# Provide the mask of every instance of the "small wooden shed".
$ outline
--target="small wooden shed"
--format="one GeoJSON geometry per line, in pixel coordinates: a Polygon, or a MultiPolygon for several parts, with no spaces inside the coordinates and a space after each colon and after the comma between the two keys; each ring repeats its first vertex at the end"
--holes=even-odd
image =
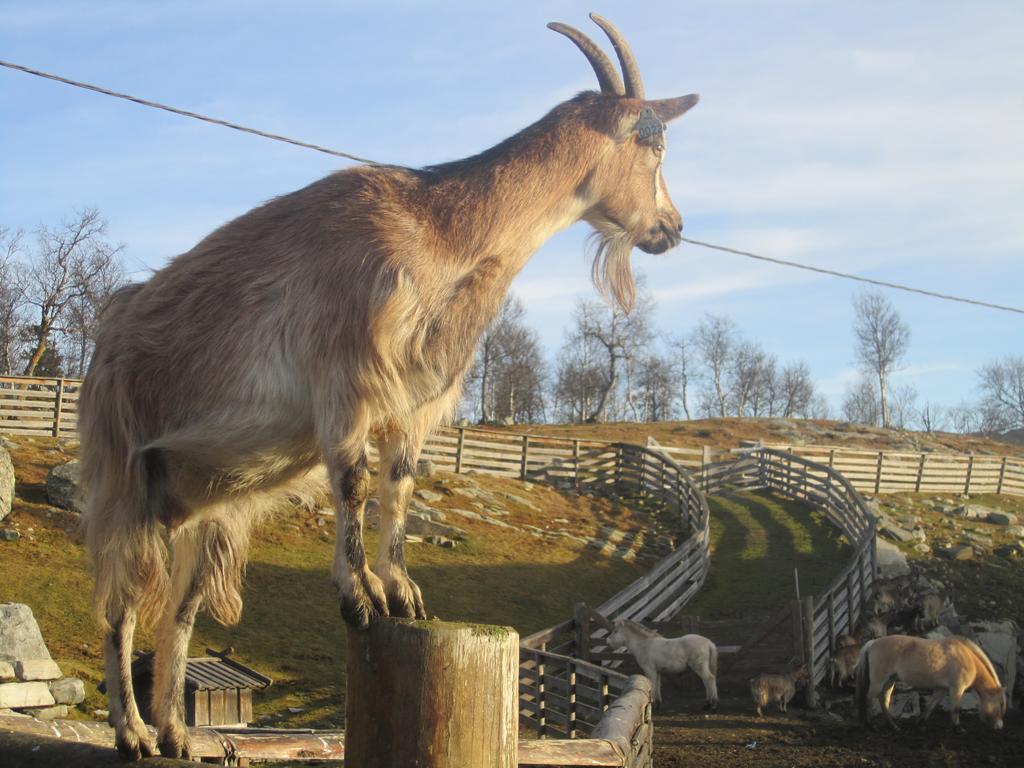
{"type": "MultiPolygon", "coordinates": [[[[189,726],[246,726],[253,717],[252,691],[262,689],[272,684],[271,679],[231,658],[232,648],[218,652],[208,648],[207,656],[187,659],[185,674],[185,724],[189,726]]],[[[152,652],[139,653],[132,666],[133,679],[137,701],[144,721],[151,724],[152,652]]],[[[100,691],[105,693],[105,685],[100,685],[100,691]]]]}

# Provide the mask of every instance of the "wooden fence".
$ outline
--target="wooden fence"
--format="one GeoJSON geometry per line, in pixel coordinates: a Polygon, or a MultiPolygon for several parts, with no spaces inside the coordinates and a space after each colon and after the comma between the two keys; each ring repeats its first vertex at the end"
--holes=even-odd
{"type": "MultiPolygon", "coordinates": [[[[827,677],[831,655],[836,651],[836,638],[845,633],[852,633],[871,596],[877,570],[874,519],[853,483],[834,468],[777,449],[756,449],[750,453],[757,461],[759,481],[767,487],[787,497],[808,502],[822,510],[830,522],[840,528],[855,551],[845,567],[820,594],[806,597],[800,607],[803,618],[802,654],[815,686],[827,677]]],[[[814,704],[814,690],[812,684],[808,688],[809,704],[814,704]]]]}
{"type": "Polygon", "coordinates": [[[863,450],[831,446],[795,445],[772,445],[777,449],[827,466],[840,472],[859,491],[873,494],[898,492],[976,494],[990,493],[1024,496],[1024,459],[1004,456],[921,452],[917,453],[863,450]]]}
{"type": "Polygon", "coordinates": [[[0,377],[0,433],[36,436],[77,437],[77,406],[81,381],[76,379],[62,379],[19,377],[0,377]]]}

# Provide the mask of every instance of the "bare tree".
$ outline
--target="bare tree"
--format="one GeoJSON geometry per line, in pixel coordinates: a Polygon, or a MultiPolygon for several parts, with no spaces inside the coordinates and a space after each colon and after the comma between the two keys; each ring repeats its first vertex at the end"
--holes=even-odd
{"type": "Polygon", "coordinates": [[[599,353],[593,342],[573,334],[567,339],[558,356],[557,369],[553,391],[553,400],[557,417],[562,421],[575,422],[583,422],[591,414],[603,388],[603,376],[599,353]]]}
{"type": "Polygon", "coordinates": [[[981,407],[985,414],[985,420],[994,432],[1024,426],[1024,356],[1009,356],[1002,359],[985,364],[978,372],[982,394],[981,407]]]}
{"type": "Polygon", "coordinates": [[[948,409],[948,416],[952,431],[962,434],[970,434],[979,431],[982,421],[979,410],[972,404],[966,402],[962,402],[948,409]]]}
{"type": "Polygon", "coordinates": [[[596,402],[586,420],[593,422],[606,420],[614,393],[619,385],[627,362],[643,355],[651,339],[650,325],[654,305],[649,293],[643,290],[642,282],[638,281],[639,292],[633,310],[627,313],[619,307],[593,301],[582,301],[577,304],[575,315],[576,326],[573,335],[579,341],[598,351],[602,359],[602,385],[596,402]]]}
{"type": "Polygon", "coordinates": [[[688,391],[692,369],[693,344],[689,337],[684,334],[668,337],[667,343],[672,352],[672,366],[679,388],[679,396],[684,415],[688,421],[692,418],[689,404],[688,391]]]}
{"type": "Polygon", "coordinates": [[[652,353],[640,362],[638,379],[640,408],[640,420],[652,422],[672,419],[676,393],[673,366],[668,360],[652,353]]]}
{"type": "Polygon", "coordinates": [[[110,273],[120,247],[111,245],[106,239],[106,223],[95,209],[85,209],[53,229],[42,224],[37,231],[36,251],[18,269],[18,282],[22,302],[35,316],[30,325],[32,333],[24,375],[34,375],[55,334],[65,330],[60,324],[68,320],[69,310],[73,303],[89,295],[101,275],[110,273]]]}
{"type": "Polygon", "coordinates": [[[881,409],[877,390],[869,375],[863,375],[856,382],[848,387],[844,395],[842,406],[842,412],[845,419],[851,422],[873,426],[879,425],[881,409]]]}
{"type": "Polygon", "coordinates": [[[779,378],[779,411],[782,416],[788,418],[798,416],[807,417],[815,395],[814,387],[808,366],[802,361],[784,366],[779,378]]]}
{"type": "Polygon", "coordinates": [[[21,299],[16,280],[16,267],[20,244],[21,233],[0,226],[0,374],[13,374],[18,349],[21,326],[19,311],[21,299]]]}
{"type": "Polygon", "coordinates": [[[775,360],[767,356],[763,349],[754,341],[741,341],[735,345],[727,366],[727,398],[736,416],[745,417],[749,407],[752,411],[752,415],[757,416],[770,409],[768,401],[774,397],[775,360]]]}
{"type": "Polygon", "coordinates": [[[477,388],[480,423],[488,423],[496,420],[493,413],[495,377],[497,370],[508,351],[508,342],[515,328],[519,327],[525,314],[525,310],[520,300],[515,295],[510,293],[502,301],[498,314],[481,336],[472,367],[467,375],[467,392],[473,387],[477,388]]]}
{"type": "Polygon", "coordinates": [[[727,416],[728,392],[726,385],[726,377],[730,360],[737,342],[735,324],[727,316],[706,314],[694,331],[693,342],[706,369],[705,376],[708,385],[702,398],[704,409],[713,408],[712,414],[723,418],[727,416]]]}
{"type": "Polygon", "coordinates": [[[855,297],[853,302],[855,313],[854,328],[857,358],[867,371],[877,376],[881,420],[884,427],[889,427],[891,422],[887,391],[889,375],[905,354],[909,346],[910,332],[909,327],[882,293],[875,291],[866,291],[855,297]]]}
{"type": "Polygon", "coordinates": [[[516,323],[507,328],[502,340],[503,351],[493,375],[493,416],[496,421],[514,423],[539,421],[544,419],[545,413],[544,389],[546,373],[546,367],[536,332],[522,324],[516,323]]]}
{"type": "Polygon", "coordinates": [[[943,430],[945,425],[945,412],[942,407],[930,401],[926,401],[918,410],[917,417],[923,431],[930,433],[943,430]]]}
{"type": "Polygon", "coordinates": [[[912,385],[904,385],[894,389],[890,398],[890,409],[891,427],[898,430],[912,429],[918,414],[916,403],[918,392],[912,385]]]}

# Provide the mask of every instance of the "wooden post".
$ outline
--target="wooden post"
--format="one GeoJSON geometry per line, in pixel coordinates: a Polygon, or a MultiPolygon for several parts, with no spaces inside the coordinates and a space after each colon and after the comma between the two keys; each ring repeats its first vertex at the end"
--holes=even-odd
{"type": "Polygon", "coordinates": [[[580,454],[579,439],[573,439],[572,442],[573,448],[574,478],[575,488],[579,491],[580,485],[580,454]]]}
{"type": "Polygon", "coordinates": [[[520,476],[521,480],[526,480],[527,478],[528,457],[529,443],[529,435],[523,435],[521,453],[521,461],[520,476]]]}
{"type": "Polygon", "coordinates": [[[831,469],[834,467],[835,453],[835,449],[830,447],[829,454],[829,461],[828,465],[831,469]]]}
{"type": "Polygon", "coordinates": [[[966,474],[966,479],[963,493],[969,496],[972,478],[974,461],[974,456],[973,454],[969,456],[966,474]]]}
{"type": "Polygon", "coordinates": [[[52,433],[52,437],[59,437],[62,414],[62,403],[65,381],[62,377],[58,382],[55,391],[54,414],[52,433]]]}
{"type": "Polygon", "coordinates": [[[537,733],[538,737],[542,737],[546,735],[547,731],[546,714],[546,663],[542,654],[536,653],[535,658],[537,679],[536,690],[537,722],[537,733]]]}
{"type": "Polygon", "coordinates": [[[792,636],[794,640],[794,655],[802,661],[805,657],[804,646],[805,642],[801,603],[798,599],[790,602],[790,606],[792,631],[792,636]]]}
{"type": "Polygon", "coordinates": [[[920,458],[918,470],[915,486],[915,493],[919,493],[922,485],[927,453],[922,452],[920,458]]]}
{"type": "Polygon", "coordinates": [[[590,615],[585,603],[576,603],[574,610],[574,621],[576,625],[576,647],[574,655],[586,661],[590,661],[590,615]]]}
{"type": "Polygon", "coordinates": [[[884,451],[878,451],[877,466],[874,493],[877,495],[880,491],[881,478],[884,456],[884,451]]]}
{"type": "Polygon", "coordinates": [[[455,473],[457,474],[461,473],[462,465],[462,460],[465,436],[465,427],[458,427],[458,435],[455,462],[455,473]]]}
{"type": "Polygon", "coordinates": [[[1001,461],[999,474],[997,483],[996,494],[998,495],[1002,493],[1002,488],[1006,469],[1007,461],[1007,457],[1003,456],[1001,461]]]}
{"type": "Polygon", "coordinates": [[[345,764],[365,768],[388,768],[414,765],[423,768],[466,768],[472,766],[514,768],[517,764],[519,643],[517,631],[510,627],[440,622],[441,621],[375,620],[366,631],[348,630],[345,764]]]}
{"type": "Polygon", "coordinates": [[[815,649],[814,624],[814,602],[813,597],[809,596],[804,599],[803,609],[805,630],[804,637],[804,658],[808,673],[808,679],[805,690],[806,696],[806,705],[810,708],[815,708],[817,704],[814,661],[815,649]]]}

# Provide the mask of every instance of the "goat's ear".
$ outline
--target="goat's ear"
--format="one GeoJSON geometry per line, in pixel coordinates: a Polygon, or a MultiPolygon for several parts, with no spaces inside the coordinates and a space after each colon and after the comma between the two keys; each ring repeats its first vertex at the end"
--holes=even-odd
{"type": "Polygon", "coordinates": [[[653,110],[663,123],[667,123],[677,118],[686,112],[698,103],[699,99],[699,94],[691,94],[683,96],[667,99],[656,100],[645,102],[653,110]]]}

